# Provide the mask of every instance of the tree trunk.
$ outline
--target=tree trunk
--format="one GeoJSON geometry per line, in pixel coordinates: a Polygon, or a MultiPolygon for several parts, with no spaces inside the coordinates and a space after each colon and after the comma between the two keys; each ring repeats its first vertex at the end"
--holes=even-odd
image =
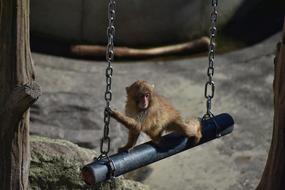
{"type": "Polygon", "coordinates": [[[275,60],[275,74],[273,86],[274,94],[274,122],[273,135],[270,149],[265,169],[261,180],[256,190],[281,190],[285,189],[285,19],[284,21],[284,26],[283,31],[282,42],[278,43],[277,48],[277,52],[275,60]]]}
{"type": "Polygon", "coordinates": [[[28,176],[30,152],[29,147],[29,113],[28,109],[32,104],[40,95],[40,87],[34,82],[34,70],[31,56],[29,40],[29,0],[0,0],[0,190],[10,190],[27,189],[28,185],[28,176]]]}

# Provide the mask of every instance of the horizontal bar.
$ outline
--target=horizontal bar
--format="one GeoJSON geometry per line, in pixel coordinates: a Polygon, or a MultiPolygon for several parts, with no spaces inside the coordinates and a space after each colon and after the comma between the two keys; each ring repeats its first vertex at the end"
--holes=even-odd
{"type": "MultiPolygon", "coordinates": [[[[232,132],[234,127],[234,121],[232,117],[227,113],[223,113],[212,118],[206,120],[202,120],[202,138],[198,144],[194,144],[192,140],[184,136],[180,136],[174,133],[168,134],[162,137],[159,144],[157,145],[150,141],[143,144],[137,146],[127,152],[122,152],[115,154],[110,157],[115,167],[115,171],[114,175],[119,176],[128,172],[160,160],[196,146],[200,145],[217,138],[228,134],[232,132]]],[[[90,185],[110,179],[109,163],[107,159],[103,159],[101,160],[97,160],[83,167],[82,171],[82,175],[85,182],[90,185]]]]}

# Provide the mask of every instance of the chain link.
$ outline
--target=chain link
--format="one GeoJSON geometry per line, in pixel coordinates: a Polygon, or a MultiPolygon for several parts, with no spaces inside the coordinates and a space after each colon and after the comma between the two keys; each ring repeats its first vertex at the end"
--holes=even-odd
{"type": "Polygon", "coordinates": [[[207,82],[205,84],[205,88],[204,95],[206,99],[206,112],[204,116],[205,117],[211,117],[214,115],[211,113],[212,101],[213,97],[214,99],[215,89],[215,84],[213,80],[214,71],[215,71],[214,65],[215,53],[216,46],[216,42],[217,26],[216,28],[218,14],[217,9],[218,4],[218,0],[212,0],[212,11],[210,15],[211,25],[209,30],[209,34],[210,40],[208,57],[209,63],[207,70],[207,74],[208,78],[207,82]]]}
{"type": "Polygon", "coordinates": [[[104,110],[104,125],[103,136],[101,139],[100,149],[101,155],[96,159],[100,160],[103,159],[107,159],[110,171],[110,174],[111,184],[113,184],[115,179],[115,167],[113,162],[109,156],[108,155],[110,150],[110,146],[111,140],[109,136],[110,117],[110,112],[111,110],[110,105],[112,98],[112,89],[111,91],[112,83],[112,79],[113,71],[112,62],[114,58],[114,44],[115,28],[114,23],[115,19],[115,15],[116,1],[114,0],[109,0],[108,7],[108,26],[106,31],[107,35],[108,41],[106,48],[106,56],[107,66],[105,74],[106,78],[106,89],[104,97],[106,102],[106,106],[104,110]]]}

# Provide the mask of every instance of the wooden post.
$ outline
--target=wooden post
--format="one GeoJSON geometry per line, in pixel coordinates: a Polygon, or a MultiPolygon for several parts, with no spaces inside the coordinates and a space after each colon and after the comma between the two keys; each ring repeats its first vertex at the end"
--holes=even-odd
{"type": "Polygon", "coordinates": [[[28,187],[28,178],[30,151],[29,148],[29,108],[37,99],[40,95],[40,87],[34,82],[34,69],[31,56],[29,40],[29,0],[0,0],[0,190],[26,190],[28,187]]]}
{"type": "Polygon", "coordinates": [[[284,25],[282,38],[282,42],[279,42],[277,46],[277,51],[275,61],[275,74],[273,86],[274,94],[274,122],[273,135],[270,149],[265,169],[261,180],[256,190],[281,190],[285,189],[285,19],[284,21],[284,25]]]}

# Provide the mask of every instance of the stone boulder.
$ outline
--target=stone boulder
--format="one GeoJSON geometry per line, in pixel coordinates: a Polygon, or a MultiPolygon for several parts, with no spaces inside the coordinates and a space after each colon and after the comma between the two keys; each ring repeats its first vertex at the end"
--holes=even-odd
{"type": "MultiPolygon", "coordinates": [[[[36,190],[59,189],[63,190],[82,189],[91,189],[90,187],[86,186],[80,176],[80,169],[83,165],[88,163],[97,155],[95,151],[88,149],[82,148],[68,141],[64,140],[57,140],[43,137],[35,136],[31,136],[31,163],[29,179],[30,185],[30,189],[36,190]]],[[[138,182],[127,180],[122,177],[116,179],[116,189],[125,190],[135,189],[142,190],[149,190],[148,187],[138,182]]],[[[103,190],[109,190],[110,188],[109,183],[101,183],[94,189],[103,190]]]]}

